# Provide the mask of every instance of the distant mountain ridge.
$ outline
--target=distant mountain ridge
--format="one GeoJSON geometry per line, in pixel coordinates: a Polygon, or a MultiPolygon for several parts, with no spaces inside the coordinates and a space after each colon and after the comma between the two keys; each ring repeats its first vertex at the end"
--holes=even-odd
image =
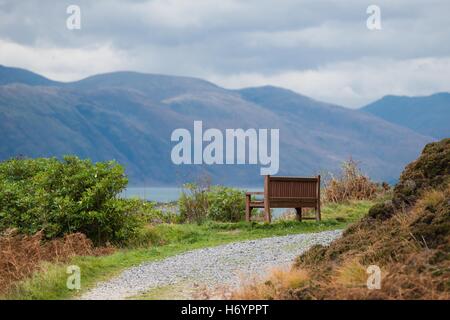
{"type": "Polygon", "coordinates": [[[34,86],[35,85],[47,85],[58,84],[58,82],[50,80],[42,76],[32,72],[24,69],[7,67],[0,65],[0,85],[10,84],[15,83],[20,83],[34,86]]]}
{"type": "Polygon", "coordinates": [[[191,131],[194,120],[202,120],[205,128],[217,128],[221,130],[228,128],[280,128],[280,175],[312,175],[326,171],[337,170],[341,161],[351,157],[360,161],[365,171],[377,180],[392,180],[396,178],[405,164],[416,158],[425,144],[433,139],[386,121],[367,113],[317,101],[289,90],[270,86],[237,90],[228,90],[201,79],[130,72],[117,72],[93,76],[76,82],[64,83],[53,81],[21,69],[0,67],[0,122],[0,160],[19,155],[34,157],[73,154],[96,161],[114,159],[124,165],[133,185],[178,185],[183,182],[195,180],[199,174],[208,173],[215,183],[238,185],[260,185],[262,180],[257,165],[214,165],[187,165],[177,166],[171,163],[170,153],[174,144],[170,140],[171,132],[177,128],[185,128],[191,131]]]}
{"type": "Polygon", "coordinates": [[[409,97],[405,96],[386,96],[362,108],[361,110],[379,117],[390,122],[409,128],[421,134],[433,137],[439,139],[450,137],[450,93],[444,92],[426,96],[409,97]]]}

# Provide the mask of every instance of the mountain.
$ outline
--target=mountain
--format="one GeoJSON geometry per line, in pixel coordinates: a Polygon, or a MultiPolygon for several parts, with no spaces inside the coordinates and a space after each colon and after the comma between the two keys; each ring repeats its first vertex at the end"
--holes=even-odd
{"type": "Polygon", "coordinates": [[[51,85],[56,84],[56,82],[48,79],[35,73],[22,69],[18,68],[6,67],[0,64],[0,85],[15,83],[20,83],[34,86],[37,85],[51,85]]]}
{"type": "Polygon", "coordinates": [[[450,137],[450,93],[438,93],[428,96],[409,97],[403,96],[386,96],[362,108],[361,110],[379,117],[390,122],[409,128],[421,134],[433,137],[439,139],[450,137]]]}
{"type": "Polygon", "coordinates": [[[0,160],[20,155],[32,157],[55,156],[73,154],[96,161],[114,159],[124,165],[132,185],[178,185],[183,182],[192,180],[204,173],[209,174],[215,183],[238,185],[261,185],[260,165],[174,165],[171,160],[171,151],[175,143],[170,140],[172,131],[177,128],[186,128],[192,133],[194,120],[202,120],[204,128],[231,129],[267,128],[280,130],[280,175],[313,175],[321,172],[337,170],[342,160],[352,157],[361,162],[363,169],[375,179],[392,181],[401,171],[406,163],[417,157],[425,143],[433,139],[408,129],[388,122],[367,113],[317,101],[288,90],[274,87],[263,87],[238,90],[228,90],[201,79],[129,72],[117,72],[93,76],[76,82],[62,83],[51,81],[38,84],[29,78],[40,79],[33,76],[22,77],[24,70],[11,69],[0,73],[8,75],[8,79],[2,79],[0,87],[0,160]]]}

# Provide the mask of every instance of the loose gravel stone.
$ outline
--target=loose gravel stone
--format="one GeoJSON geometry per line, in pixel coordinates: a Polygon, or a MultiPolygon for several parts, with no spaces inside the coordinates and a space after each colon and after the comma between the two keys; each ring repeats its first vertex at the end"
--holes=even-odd
{"type": "Polygon", "coordinates": [[[121,275],[108,281],[99,283],[93,288],[84,294],[80,299],[125,299],[147,292],[152,289],[185,283],[191,283],[196,287],[203,286],[207,288],[226,287],[237,287],[246,278],[265,274],[271,268],[290,265],[296,257],[315,244],[327,245],[342,234],[342,230],[335,230],[316,233],[299,234],[259,239],[239,242],[208,248],[193,250],[158,261],[147,262],[123,271],[121,275]]]}

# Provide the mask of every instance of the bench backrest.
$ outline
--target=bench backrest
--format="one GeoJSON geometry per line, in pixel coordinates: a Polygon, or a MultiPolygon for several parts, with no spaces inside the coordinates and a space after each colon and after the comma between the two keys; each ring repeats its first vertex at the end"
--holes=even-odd
{"type": "Polygon", "coordinates": [[[265,176],[265,192],[268,192],[269,199],[284,199],[282,198],[291,199],[301,198],[318,199],[320,196],[320,176],[307,178],[303,177],[292,177],[270,176],[265,176]]]}

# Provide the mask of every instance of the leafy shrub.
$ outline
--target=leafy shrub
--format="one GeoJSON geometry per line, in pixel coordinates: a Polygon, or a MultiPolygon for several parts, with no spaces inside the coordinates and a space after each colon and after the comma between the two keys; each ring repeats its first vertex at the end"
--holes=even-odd
{"type": "Polygon", "coordinates": [[[208,218],[216,221],[231,222],[236,222],[242,220],[245,216],[245,196],[244,192],[237,189],[228,187],[220,186],[214,186],[207,192],[208,206],[208,218]]]}
{"type": "Polygon", "coordinates": [[[193,222],[200,223],[204,221],[207,217],[208,213],[208,202],[207,191],[209,188],[209,186],[203,186],[198,184],[192,183],[183,185],[183,191],[179,199],[178,204],[179,204],[180,220],[183,222],[193,222]]]}
{"type": "Polygon", "coordinates": [[[184,185],[184,190],[179,200],[180,220],[184,222],[192,222],[201,223],[208,219],[226,222],[234,222],[242,220],[245,215],[245,199],[244,192],[230,187],[202,185],[193,183],[184,185]]]}
{"type": "Polygon", "coordinates": [[[127,185],[127,179],[124,173],[124,168],[113,161],[93,163],[89,160],[81,160],[73,156],[67,156],[62,160],[51,158],[25,159],[13,159],[0,163],[0,230],[11,228],[17,228],[19,232],[32,235],[39,231],[43,232],[45,238],[49,239],[59,237],[69,233],[80,232],[86,235],[97,244],[110,241],[116,243],[123,242],[137,232],[143,223],[142,210],[138,202],[120,199],[116,197],[127,185]]]}

